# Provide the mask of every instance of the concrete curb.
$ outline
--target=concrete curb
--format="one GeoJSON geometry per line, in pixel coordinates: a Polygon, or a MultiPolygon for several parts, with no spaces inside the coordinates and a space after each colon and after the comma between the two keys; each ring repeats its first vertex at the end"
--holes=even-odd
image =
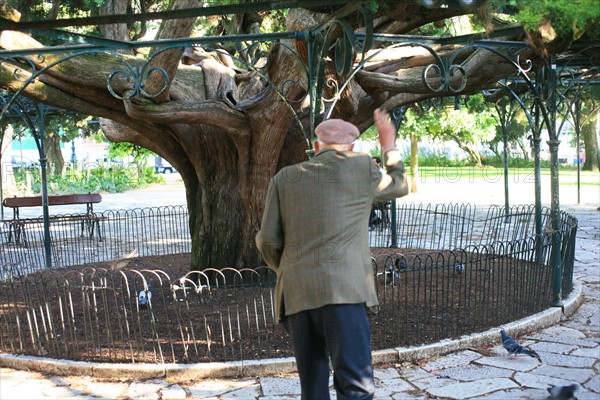
{"type": "MultiPolygon", "coordinates": [[[[294,358],[284,358],[250,361],[185,364],[127,364],[99,363],[52,359],[44,357],[25,356],[0,353],[0,366],[21,370],[31,370],[53,375],[78,375],[109,379],[125,377],[132,379],[147,379],[166,378],[183,381],[204,378],[221,378],[266,376],[276,374],[297,372],[294,358]]],[[[499,326],[483,332],[465,336],[458,339],[444,340],[436,343],[420,346],[403,347],[373,351],[373,364],[387,364],[408,361],[415,361],[456,351],[500,342],[499,326]]],[[[506,324],[502,327],[512,336],[517,336],[554,325],[560,322],[562,312],[561,308],[553,307],[528,317],[506,324]]],[[[579,281],[574,280],[574,289],[564,303],[564,313],[569,316],[577,310],[583,299],[583,287],[579,281]]]]}

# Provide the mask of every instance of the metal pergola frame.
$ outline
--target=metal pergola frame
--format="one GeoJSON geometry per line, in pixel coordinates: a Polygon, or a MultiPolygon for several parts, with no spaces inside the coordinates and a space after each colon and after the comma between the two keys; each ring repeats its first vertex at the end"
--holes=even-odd
{"type": "MultiPolygon", "coordinates": [[[[117,57],[116,51],[143,48],[160,48],[159,52],[174,48],[190,46],[212,46],[218,43],[261,42],[270,42],[291,39],[307,42],[309,58],[308,67],[310,128],[305,133],[310,153],[314,128],[321,118],[328,118],[339,96],[348,83],[369,59],[365,54],[374,44],[396,46],[420,46],[429,51],[437,62],[424,69],[422,80],[431,88],[431,97],[448,97],[463,93],[464,84],[468,78],[459,63],[455,63],[456,55],[466,49],[484,49],[502,57],[515,67],[515,75],[492,86],[494,90],[505,90],[512,107],[519,106],[526,112],[532,129],[535,167],[536,232],[541,235],[540,145],[542,128],[548,130],[551,159],[551,218],[553,231],[560,231],[560,209],[558,195],[558,143],[557,116],[560,103],[567,104],[570,113],[573,106],[577,110],[579,95],[574,92],[582,93],[582,88],[600,82],[600,73],[594,60],[574,54],[572,58],[562,59],[550,58],[540,65],[530,65],[513,56],[528,48],[527,43],[499,40],[501,36],[522,31],[518,26],[498,31],[491,37],[478,34],[447,38],[416,36],[374,34],[373,19],[368,2],[352,1],[291,0],[280,2],[260,2],[178,10],[130,15],[113,15],[96,17],[55,20],[15,22],[0,19],[0,30],[7,29],[29,32],[63,40],[70,44],[39,49],[6,50],[0,51],[0,62],[12,59],[25,60],[29,57],[53,54],[64,55],[59,61],[37,72],[32,63],[32,74],[10,100],[5,102],[0,119],[11,109],[25,87],[47,69],[66,59],[88,53],[109,53],[117,57]],[[158,19],[175,19],[253,11],[289,8],[331,6],[340,6],[325,23],[304,31],[246,35],[216,36],[133,42],[116,41],[68,32],[55,28],[79,26],[122,23],[158,19]],[[338,92],[325,109],[320,108],[325,81],[323,76],[331,49],[335,50],[335,70],[344,78],[338,88],[338,92]],[[463,48],[450,58],[441,56],[430,47],[434,45],[463,44],[463,48]],[[526,85],[533,100],[533,109],[511,87],[516,81],[526,85]],[[362,17],[363,31],[358,33],[343,19],[348,15],[357,13],[362,17]],[[439,77],[439,86],[431,86],[427,81],[427,70],[433,70],[439,77]],[[451,85],[452,79],[461,74],[463,82],[457,87],[451,85]],[[343,35],[333,38],[327,32],[331,29],[341,30],[343,35]],[[362,60],[356,65],[354,56],[363,53],[362,60]],[[511,50],[511,59],[503,50],[511,50]],[[578,65],[568,65],[573,60],[578,65]],[[569,74],[571,79],[562,81],[569,74]],[[561,93],[558,88],[566,88],[561,93]]],[[[554,305],[561,305],[560,281],[562,276],[561,254],[555,254],[554,305]]],[[[127,72],[134,75],[136,90],[143,87],[139,64],[134,67],[126,63],[127,72]]],[[[592,49],[593,54],[599,52],[600,42],[580,43],[574,50],[592,49]]],[[[507,156],[505,134],[505,204],[508,212],[507,156]]],[[[503,130],[511,111],[498,108],[503,130]]],[[[107,80],[107,88],[113,96],[120,97],[111,87],[111,77],[122,71],[115,71],[107,80]]],[[[44,215],[47,216],[47,191],[44,190],[44,215]]],[[[285,92],[280,89],[279,95],[285,100],[285,92]]],[[[50,249],[49,235],[45,238],[50,249]]],[[[45,264],[51,269],[51,260],[45,264]]],[[[41,174],[45,175],[45,164],[41,174]]]]}

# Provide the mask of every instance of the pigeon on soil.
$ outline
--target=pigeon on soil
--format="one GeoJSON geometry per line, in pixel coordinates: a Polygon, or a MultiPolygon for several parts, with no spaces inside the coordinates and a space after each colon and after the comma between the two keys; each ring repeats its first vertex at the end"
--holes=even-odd
{"type": "Polygon", "coordinates": [[[152,293],[150,290],[150,285],[148,285],[147,290],[141,290],[138,295],[138,300],[139,308],[144,310],[147,306],[152,297],[152,293]]]}

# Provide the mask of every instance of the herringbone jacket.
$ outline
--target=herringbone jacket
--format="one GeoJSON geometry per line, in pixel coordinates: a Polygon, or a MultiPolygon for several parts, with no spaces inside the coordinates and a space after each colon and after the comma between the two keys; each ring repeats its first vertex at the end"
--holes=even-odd
{"type": "Polygon", "coordinates": [[[368,308],[378,305],[375,289],[374,274],[370,256],[368,222],[372,204],[406,195],[408,191],[403,165],[398,152],[394,150],[386,153],[387,174],[383,174],[367,154],[326,149],[308,161],[284,168],[275,175],[269,185],[261,227],[256,237],[256,243],[267,265],[276,270],[275,309],[278,322],[285,316],[331,304],[350,304],[365,303],[368,308]]]}

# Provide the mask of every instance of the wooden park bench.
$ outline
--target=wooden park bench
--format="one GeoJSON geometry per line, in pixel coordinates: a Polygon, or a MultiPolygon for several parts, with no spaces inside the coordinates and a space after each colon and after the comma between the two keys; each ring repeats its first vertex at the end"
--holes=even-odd
{"type": "MultiPolygon", "coordinates": [[[[99,222],[103,217],[93,212],[93,204],[100,203],[102,199],[101,195],[96,193],[89,193],[87,194],[79,194],[48,196],[48,206],[55,206],[86,204],[86,209],[85,213],[58,215],[54,215],[49,217],[51,223],[71,221],[81,222],[81,236],[86,229],[90,237],[93,237],[95,231],[97,231],[97,235],[101,240],[101,234],[99,226],[99,222]]],[[[43,223],[43,217],[31,218],[21,218],[19,212],[20,208],[31,207],[42,207],[42,196],[34,196],[32,197],[13,197],[5,198],[2,203],[4,207],[13,208],[13,219],[2,221],[8,224],[8,243],[14,238],[15,243],[22,242],[26,247],[27,239],[25,229],[26,225],[43,223]]]]}

